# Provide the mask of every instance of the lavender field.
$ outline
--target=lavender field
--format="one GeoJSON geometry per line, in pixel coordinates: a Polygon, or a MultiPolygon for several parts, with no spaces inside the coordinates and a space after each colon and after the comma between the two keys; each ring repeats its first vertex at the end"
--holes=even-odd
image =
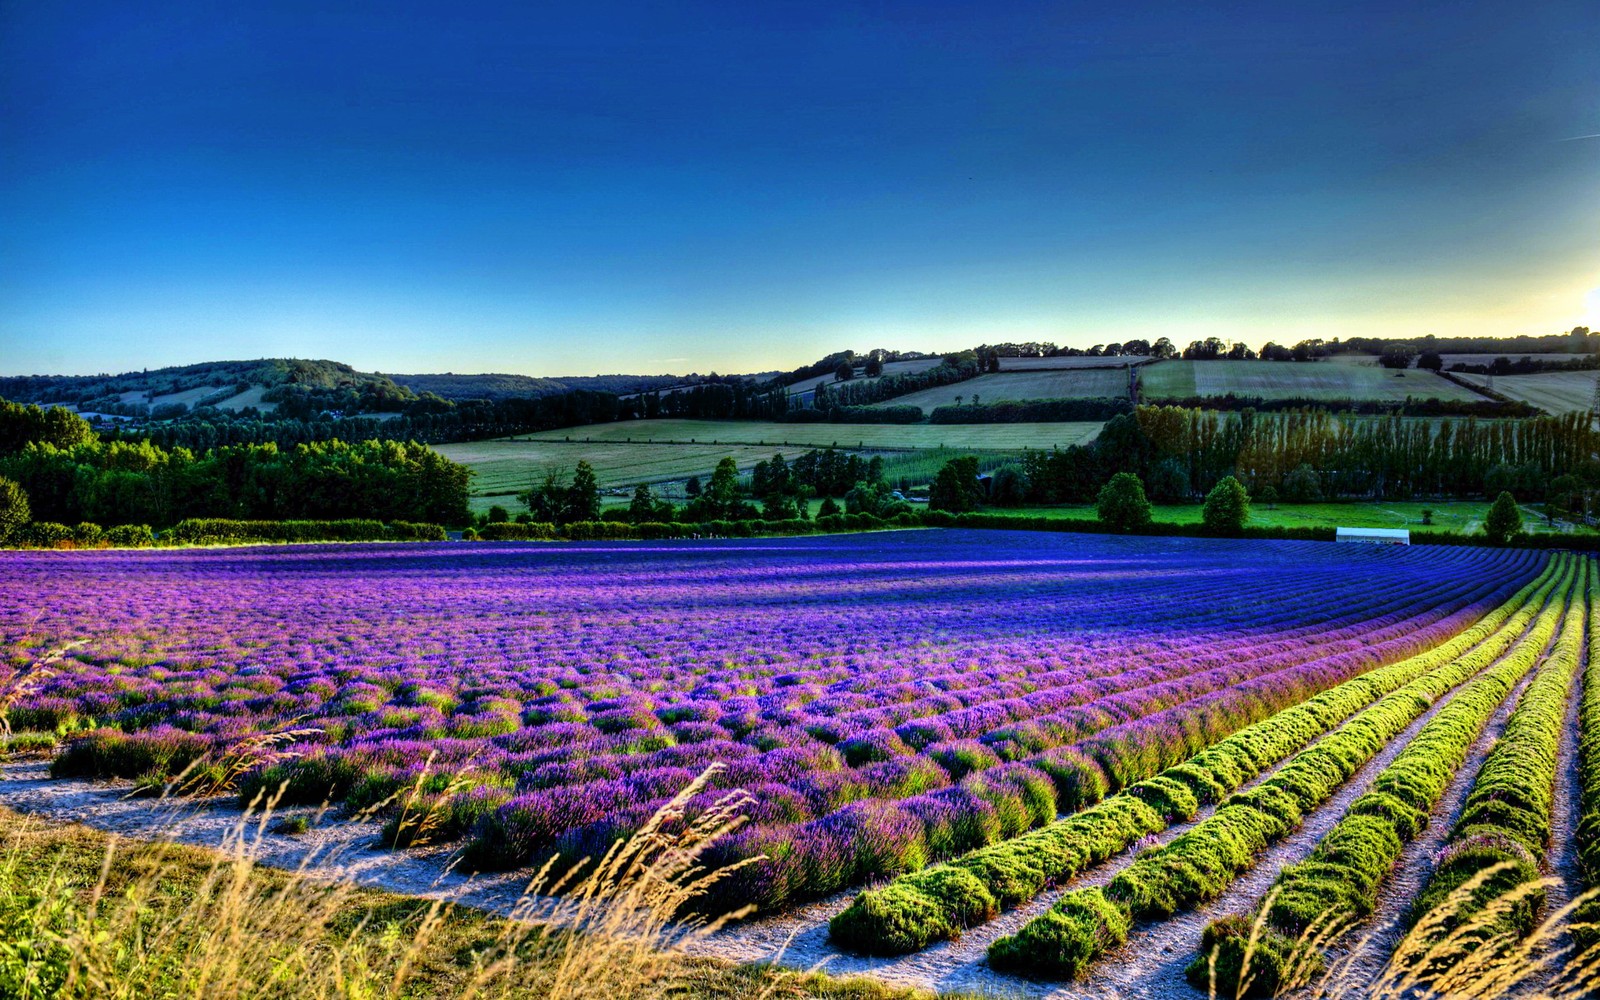
{"type": "MultiPolygon", "coordinates": [[[[904,956],[965,935],[982,965],[983,925],[1128,850],[1182,834],[1232,792],[1326,745],[1376,711],[1385,737],[1340,766],[1331,791],[1387,746],[1398,752],[1428,706],[1474,676],[1529,667],[1558,633],[1581,646],[1589,572],[1579,561],[1509,548],[1367,546],[1002,532],[918,531],[768,540],[664,543],[311,546],[243,549],[0,553],[0,622],[15,683],[6,703],[12,731],[53,734],[55,780],[118,779],[154,788],[177,777],[212,774],[228,794],[379,811],[391,850],[425,840],[460,847],[467,869],[504,870],[595,855],[635,829],[711,764],[724,766],[690,810],[737,788],[750,792],[749,824],[712,847],[717,863],[756,858],[697,905],[775,914],[824,899],[816,933],[832,918],[828,947],[860,955],[904,956]]],[[[1081,975],[1072,912],[1032,935],[1026,955],[1001,945],[984,968],[1050,976],[1081,975]]]]}

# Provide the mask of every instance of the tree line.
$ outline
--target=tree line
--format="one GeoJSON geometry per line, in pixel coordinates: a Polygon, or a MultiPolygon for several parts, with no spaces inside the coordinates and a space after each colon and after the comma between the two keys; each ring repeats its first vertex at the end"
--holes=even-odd
{"type": "Polygon", "coordinates": [[[225,518],[255,520],[326,520],[360,518],[452,524],[466,521],[470,471],[420,443],[389,440],[346,442],[335,439],[280,448],[276,443],[227,445],[196,452],[184,447],[165,448],[151,441],[99,440],[81,418],[56,407],[48,410],[0,401],[0,476],[15,482],[25,496],[34,521],[167,526],[188,518],[225,518]]]}
{"type": "Polygon", "coordinates": [[[1225,412],[1166,406],[1141,406],[1132,414],[1111,418],[1093,443],[1025,453],[1019,460],[1013,494],[1031,503],[1089,503],[1103,484],[1119,471],[1137,475],[1155,500],[1184,502],[1206,493],[1226,476],[1236,476],[1253,490],[1270,487],[1297,500],[1493,496],[1504,490],[1525,501],[1547,496],[1553,483],[1570,476],[1583,489],[1600,488],[1600,463],[1595,456],[1600,443],[1586,413],[1487,422],[1468,418],[1415,419],[1397,416],[1369,417],[1312,410],[1273,413],[1225,412]]]}

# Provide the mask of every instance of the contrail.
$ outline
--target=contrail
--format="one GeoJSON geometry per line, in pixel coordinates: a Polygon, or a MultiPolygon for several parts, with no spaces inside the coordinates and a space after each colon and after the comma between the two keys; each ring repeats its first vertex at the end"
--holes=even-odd
{"type": "Polygon", "coordinates": [[[1593,139],[1600,138],[1600,133],[1594,133],[1596,134],[1591,134],[1569,137],[1558,140],[1563,142],[1570,141],[1575,141],[1587,139],[1593,139]]]}

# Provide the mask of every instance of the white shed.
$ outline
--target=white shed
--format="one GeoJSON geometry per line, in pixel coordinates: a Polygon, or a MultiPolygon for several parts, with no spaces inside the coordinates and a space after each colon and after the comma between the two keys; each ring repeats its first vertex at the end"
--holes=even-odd
{"type": "Polygon", "coordinates": [[[1369,528],[1337,527],[1336,532],[1336,542],[1342,542],[1399,545],[1409,545],[1409,529],[1369,528]]]}

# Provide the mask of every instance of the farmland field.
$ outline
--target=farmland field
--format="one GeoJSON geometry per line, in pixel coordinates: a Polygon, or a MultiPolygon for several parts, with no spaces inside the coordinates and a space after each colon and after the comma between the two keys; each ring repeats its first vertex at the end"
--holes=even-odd
{"type": "MultiPolygon", "coordinates": [[[[1257,527],[1340,527],[1405,528],[1415,531],[1447,531],[1471,534],[1481,531],[1489,506],[1489,501],[1438,500],[1434,501],[1383,501],[1332,503],[1274,504],[1252,503],[1248,524],[1257,527]],[[1423,512],[1431,512],[1431,524],[1423,524],[1423,512]]],[[[1021,516],[1094,520],[1098,515],[1093,505],[1010,508],[1001,512],[1021,516]]],[[[1558,531],[1593,535],[1594,529],[1557,521],[1554,529],[1548,525],[1539,505],[1525,504],[1520,506],[1525,531],[1536,534],[1558,531]]],[[[1155,505],[1152,519],[1157,523],[1199,525],[1202,519],[1202,507],[1198,504],[1155,505]]]]}
{"type": "Polygon", "coordinates": [[[1231,395],[1269,399],[1299,398],[1333,400],[1350,399],[1402,402],[1408,397],[1474,401],[1485,398],[1431,372],[1412,369],[1401,373],[1371,365],[1333,362],[1195,361],[1168,360],[1140,368],[1141,395],[1144,400],[1231,395]]]}
{"type": "Polygon", "coordinates": [[[1153,363],[1150,358],[1135,356],[1130,357],[1110,356],[1053,356],[1049,357],[1001,357],[999,361],[1001,372],[1086,369],[1101,368],[1122,368],[1131,364],[1136,366],[1153,363]]]}
{"type": "MultiPolygon", "coordinates": [[[[942,357],[936,356],[923,359],[887,362],[883,364],[883,375],[888,376],[919,373],[935,367],[942,363],[942,357]]],[[[808,392],[815,389],[818,384],[835,385],[838,381],[835,372],[828,372],[822,374],[808,377],[788,384],[787,388],[793,393],[808,392]]],[[[877,377],[858,375],[852,381],[865,382],[876,381],[877,377]]]]}
{"type": "Polygon", "coordinates": [[[569,471],[582,459],[594,465],[601,488],[630,486],[640,483],[676,483],[693,476],[707,477],[722,457],[734,457],[742,470],[779,452],[790,458],[807,449],[833,447],[865,452],[940,452],[944,449],[987,455],[1093,441],[1102,425],[1098,422],[937,425],[817,424],[665,419],[594,425],[567,431],[552,431],[510,438],[442,445],[436,449],[447,457],[475,469],[474,509],[483,509],[527,488],[548,470],[569,471]]]}
{"type": "Polygon", "coordinates": [[[1552,414],[1562,414],[1589,410],[1593,406],[1596,381],[1600,374],[1593,371],[1551,372],[1522,375],[1485,376],[1466,373],[1456,373],[1456,377],[1480,385],[1491,385],[1495,391],[1514,400],[1521,400],[1552,414]]]}
{"type": "Polygon", "coordinates": [[[1126,398],[1129,377],[1123,367],[1077,367],[1042,371],[1022,371],[985,374],[969,380],[898,396],[877,405],[915,405],[927,413],[940,406],[955,405],[958,398],[970,403],[976,399],[986,403],[1041,399],[1108,397],[1126,398]]]}
{"type": "MultiPolygon", "coordinates": [[[[1122,992],[1181,977],[1217,904],[1253,906],[1264,875],[1310,851],[1371,782],[1448,738],[1446,780],[1505,723],[1524,677],[1560,706],[1582,645],[1590,561],[1519,550],[916,530],[745,542],[310,546],[243,550],[11,552],[0,557],[0,619],[13,669],[60,649],[62,658],[5,701],[14,731],[60,735],[52,776],[161,782],[187,769],[227,775],[248,746],[238,796],[283,788],[286,806],[377,806],[388,844],[423,838],[461,850],[467,869],[521,869],[553,854],[573,862],[626,835],[709,764],[725,765],[690,812],[734,786],[749,790],[751,826],[716,843],[715,863],[756,858],[697,904],[711,910],[752,903],[771,918],[734,926],[707,945],[717,956],[758,960],[774,939],[794,940],[786,961],[804,966],[842,949],[834,969],[997,994],[1030,989],[1013,971],[1048,980],[1074,974],[1122,992]],[[1199,881],[1173,866],[1215,838],[1262,842],[1199,881]],[[295,730],[291,756],[260,740],[295,730]],[[1167,909],[1128,887],[1175,893],[1167,909]],[[1090,951],[1070,936],[1083,920],[1090,951]]],[[[1562,774],[1576,745],[1568,738],[1544,768],[1562,774]]],[[[1454,808],[1443,786],[1417,808],[1454,808]]],[[[1551,820],[1557,848],[1573,833],[1551,820]]]]}

